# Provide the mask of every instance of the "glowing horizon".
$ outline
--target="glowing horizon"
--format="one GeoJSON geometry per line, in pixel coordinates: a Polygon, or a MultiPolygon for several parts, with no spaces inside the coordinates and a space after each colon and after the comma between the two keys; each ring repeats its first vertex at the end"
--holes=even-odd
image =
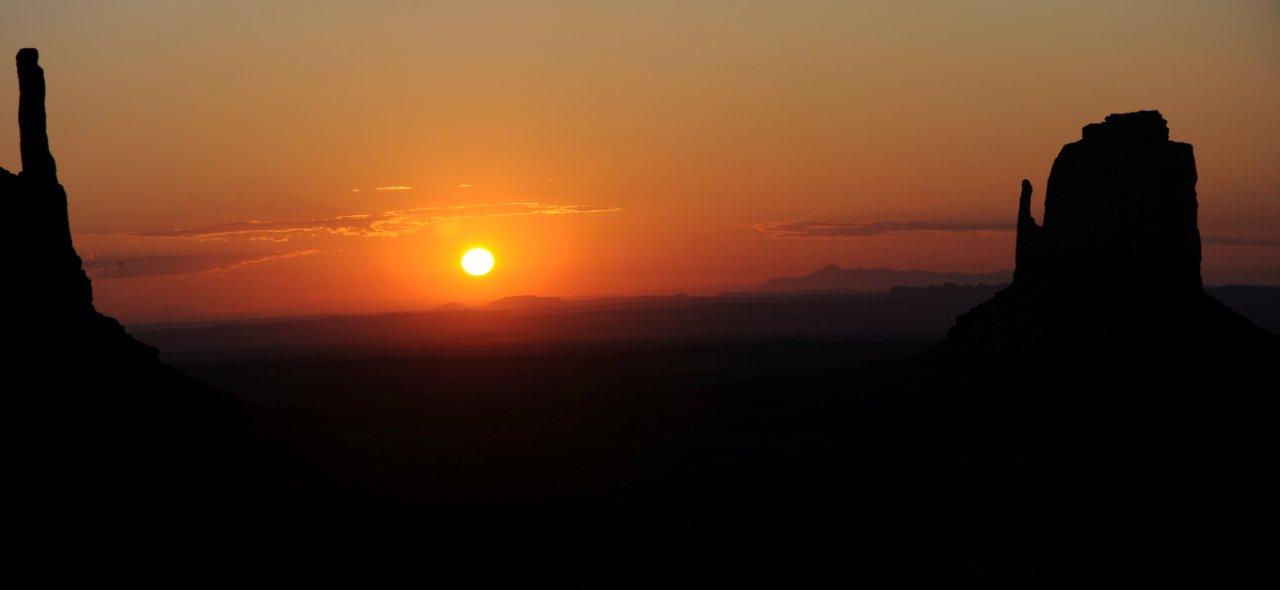
{"type": "MultiPolygon", "coordinates": [[[[50,138],[69,197],[73,230],[102,310],[128,318],[202,313],[251,315],[282,309],[337,310],[494,300],[509,295],[575,296],[712,291],[752,286],[773,277],[803,275],[825,265],[983,272],[1012,267],[1012,225],[1020,178],[1030,178],[1040,191],[1057,149],[1109,113],[1156,108],[1168,119],[1173,139],[1196,145],[1205,282],[1280,282],[1280,143],[1280,5],[1251,2],[1028,3],[1000,0],[983,3],[912,2],[733,4],[561,2],[536,8],[520,1],[463,7],[442,4],[353,6],[280,3],[246,6],[144,2],[121,6],[25,4],[0,25],[11,48],[38,46],[47,73],[50,138]],[[478,281],[458,271],[459,253],[477,243],[501,253],[501,270],[478,281]]],[[[17,168],[17,144],[0,145],[0,167],[17,168]]],[[[0,108],[16,109],[16,86],[0,87],[0,108]]],[[[17,136],[13,117],[3,117],[0,132],[17,136]]]]}

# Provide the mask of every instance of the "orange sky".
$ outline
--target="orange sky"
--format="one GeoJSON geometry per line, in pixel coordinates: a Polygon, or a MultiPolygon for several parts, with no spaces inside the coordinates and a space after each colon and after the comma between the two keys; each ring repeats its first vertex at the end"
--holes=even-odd
{"type": "MultiPolygon", "coordinates": [[[[1260,240],[1262,245],[1206,245],[1204,274],[1209,282],[1280,282],[1280,14],[1276,2],[583,2],[366,2],[355,5],[302,2],[139,2],[7,2],[0,32],[10,49],[38,46],[48,79],[51,140],[70,199],[76,243],[94,275],[99,306],[128,320],[475,303],[515,294],[571,296],[713,290],[748,286],[779,274],[799,275],[825,265],[988,271],[1012,266],[1012,235],[972,227],[1014,220],[1019,178],[1030,178],[1039,191],[1060,145],[1078,138],[1080,126],[1114,112],[1158,107],[1169,120],[1173,138],[1197,146],[1202,234],[1260,240]],[[804,239],[762,231],[781,222],[850,223],[860,238],[804,239]],[[499,261],[492,276],[464,276],[456,260],[471,245],[489,246],[499,261]],[[878,232],[874,223],[930,222],[956,231],[878,232]]],[[[0,117],[0,167],[18,169],[16,117],[0,117]]],[[[16,81],[0,85],[0,104],[16,112],[16,81]]]]}

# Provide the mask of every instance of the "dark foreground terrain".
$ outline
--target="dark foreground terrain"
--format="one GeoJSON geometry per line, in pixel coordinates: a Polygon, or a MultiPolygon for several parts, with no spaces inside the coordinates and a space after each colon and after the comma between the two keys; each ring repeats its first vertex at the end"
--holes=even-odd
{"type": "MultiPolygon", "coordinates": [[[[1140,582],[1177,576],[1219,582],[1252,571],[1263,551],[1234,532],[1243,522],[1269,522],[1264,472],[1272,348],[1239,356],[1231,345],[1219,356],[1151,348],[1110,351],[1057,363],[1075,370],[1041,374],[954,365],[926,353],[959,315],[996,288],[901,289],[889,294],[806,294],[757,298],[624,300],[568,306],[260,321],[242,324],[149,327],[137,333],[167,349],[161,358],[217,390],[228,391],[310,436],[287,443],[325,475],[298,488],[297,502],[319,506],[298,533],[276,531],[290,545],[276,550],[311,575],[409,585],[647,586],[656,584],[773,587],[868,581],[890,586],[1087,584],[1101,579],[1140,582]]],[[[1214,291],[1262,325],[1275,325],[1279,289],[1233,287],[1214,291]]]]}
{"type": "Polygon", "coordinates": [[[860,366],[908,357],[926,344],[717,340],[410,349],[172,355],[169,360],[197,378],[263,406],[284,419],[318,427],[339,437],[349,453],[339,463],[359,465],[348,481],[352,513],[340,514],[363,532],[326,540],[377,564],[364,572],[413,585],[444,582],[465,585],[505,582],[565,586],[677,584],[773,585],[841,573],[858,580],[890,557],[901,567],[923,568],[902,574],[905,581],[969,575],[974,567],[1010,575],[1000,563],[988,563],[988,548],[971,547],[925,567],[916,557],[941,557],[943,541],[918,532],[938,515],[940,490],[913,473],[927,457],[865,457],[853,463],[852,433],[867,427],[857,416],[828,416],[823,409],[834,398],[858,394],[847,385],[860,366]]]}
{"type": "Polygon", "coordinates": [[[192,376],[268,409],[282,420],[328,432],[341,443],[305,451],[329,470],[345,501],[315,518],[334,523],[297,540],[307,572],[413,586],[515,584],[565,587],[683,585],[734,587],[784,587],[871,582],[887,586],[1071,584],[1170,578],[1170,563],[1190,559],[1178,576],[1226,581],[1241,573],[1217,569],[1226,561],[1261,559],[1261,547],[1227,534],[1243,521],[1273,517],[1252,512],[1265,492],[1257,451],[1265,447],[1256,415],[1194,408],[1205,399],[1254,409],[1271,387],[1255,380],[1262,358],[1203,361],[1254,369],[1221,375],[1189,370],[1187,379],[1116,376],[1115,367],[1097,366],[1047,381],[987,374],[935,380],[917,355],[931,343],[722,338],[718,339],[212,351],[169,354],[164,358],[192,376]]]}

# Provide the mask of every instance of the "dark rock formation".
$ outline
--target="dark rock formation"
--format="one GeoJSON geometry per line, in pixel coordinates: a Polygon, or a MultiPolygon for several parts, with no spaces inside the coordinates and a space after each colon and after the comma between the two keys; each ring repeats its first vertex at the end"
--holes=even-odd
{"type": "Polygon", "coordinates": [[[55,161],[50,151],[44,106],[45,82],[36,49],[22,49],[16,57],[20,92],[19,112],[20,148],[23,170],[16,175],[0,168],[0,198],[4,199],[14,218],[22,221],[4,235],[21,288],[7,290],[11,305],[22,310],[20,333],[27,342],[40,342],[41,346],[28,352],[43,354],[54,348],[66,354],[137,359],[155,363],[156,351],[128,336],[118,322],[97,312],[93,305],[91,283],[72,244],[66,192],[58,180],[55,161]]]}
{"type": "Polygon", "coordinates": [[[265,412],[188,377],[157,360],[157,350],[132,338],[117,321],[95,311],[90,283],[71,241],[66,192],[59,181],[46,130],[44,75],[35,48],[17,53],[22,171],[16,175],[0,168],[0,194],[16,222],[4,235],[14,270],[7,289],[9,383],[5,385],[10,440],[16,441],[10,463],[18,535],[40,557],[75,560],[85,573],[95,571],[91,564],[100,559],[109,562],[139,556],[208,559],[202,552],[235,536],[242,547],[279,538],[307,507],[287,500],[299,482],[315,476],[298,464],[284,439],[299,440],[298,435],[265,412]],[[71,539],[75,544],[49,553],[71,539]]]}
{"type": "Polygon", "coordinates": [[[1166,122],[1156,110],[1106,116],[1105,122],[1086,125],[1080,141],[1065,145],[1054,162],[1048,182],[1043,225],[1038,225],[1030,214],[1032,186],[1024,179],[1018,207],[1016,265],[1013,283],[991,300],[959,318],[941,348],[954,354],[1020,362],[1058,362],[1065,355],[1093,355],[1136,344],[1198,348],[1213,343],[1268,342],[1273,338],[1203,292],[1200,271],[1200,238],[1197,225],[1196,170],[1191,144],[1170,141],[1166,122]]]}
{"type": "Polygon", "coordinates": [[[1192,288],[1200,283],[1200,239],[1197,227],[1196,174],[1192,145],[1169,141],[1167,124],[1157,111],[1109,115],[1104,122],[1085,126],[1082,140],[1064,146],[1052,166],[1047,188],[1044,226],[1039,228],[1029,214],[1031,184],[1024,180],[1018,220],[1018,274],[1039,274],[1104,276],[1120,282],[1155,281],[1174,288],[1192,288]]]}
{"type": "MultiPolygon", "coordinates": [[[[1228,585],[1254,562],[1255,542],[1231,523],[1273,522],[1274,489],[1267,466],[1272,464],[1274,400],[1268,389],[1280,351],[1280,337],[1261,329],[1208,294],[1201,285],[1195,166],[1191,145],[1169,141],[1164,119],[1154,111],[1108,116],[1105,122],[1084,127],[1083,139],[1064,146],[1050,170],[1043,225],[1030,216],[1032,188],[1024,179],[1019,201],[1015,275],[1012,284],[958,318],[943,342],[883,377],[884,387],[902,407],[891,414],[910,416],[884,452],[904,463],[906,454],[953,467],[942,479],[971,494],[972,504],[955,511],[975,518],[963,531],[1001,531],[964,537],[966,547],[989,542],[988,555],[1014,556],[1022,550],[1035,583],[1009,585],[1075,587],[1087,580],[1131,580],[1137,584],[1228,585]]],[[[877,387],[861,382],[864,395],[877,387]]]]}

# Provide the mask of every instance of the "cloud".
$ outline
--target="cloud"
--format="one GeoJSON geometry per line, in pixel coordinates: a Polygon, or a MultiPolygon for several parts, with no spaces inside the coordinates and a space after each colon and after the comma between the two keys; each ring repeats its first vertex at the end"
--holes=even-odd
{"type": "Polygon", "coordinates": [[[391,186],[375,187],[374,190],[377,191],[402,191],[411,190],[414,188],[410,186],[398,185],[393,185],[391,186]]]}
{"type": "Polygon", "coordinates": [[[759,223],[749,226],[771,238],[780,239],[835,239],[868,237],[917,232],[956,233],[977,233],[1010,232],[1017,228],[1014,223],[991,222],[983,223],[906,221],[892,222],[848,223],[819,221],[788,221],[759,223]]]}
{"type": "MultiPolygon", "coordinates": [[[[994,222],[978,223],[931,222],[910,221],[892,222],[848,223],[817,221],[787,221],[758,223],[749,226],[771,238],[780,239],[835,239],[868,237],[917,232],[960,233],[982,233],[1011,232],[1017,229],[1015,224],[994,222]]],[[[1210,235],[1203,237],[1202,244],[1216,246],[1243,246],[1267,248],[1280,248],[1280,239],[1255,238],[1210,235]]]]}
{"type": "Polygon", "coordinates": [[[220,273],[263,262],[293,258],[320,253],[320,250],[300,250],[286,252],[247,254],[218,254],[117,257],[97,257],[89,258],[84,261],[85,269],[93,279],[121,279],[160,276],[220,273]]]}
{"type": "Polygon", "coordinates": [[[547,215],[566,215],[617,212],[620,208],[528,202],[510,202],[506,203],[427,207],[387,211],[375,214],[358,214],[297,220],[266,221],[258,220],[238,221],[187,228],[145,232],[115,232],[107,234],[149,238],[170,238],[206,241],[242,237],[257,241],[284,242],[290,235],[325,232],[348,237],[395,237],[415,232],[433,223],[450,220],[547,215]]]}
{"type": "Polygon", "coordinates": [[[1202,241],[1206,245],[1249,246],[1267,248],[1280,248],[1280,239],[1250,238],[1231,236],[1205,236],[1202,241]]]}

